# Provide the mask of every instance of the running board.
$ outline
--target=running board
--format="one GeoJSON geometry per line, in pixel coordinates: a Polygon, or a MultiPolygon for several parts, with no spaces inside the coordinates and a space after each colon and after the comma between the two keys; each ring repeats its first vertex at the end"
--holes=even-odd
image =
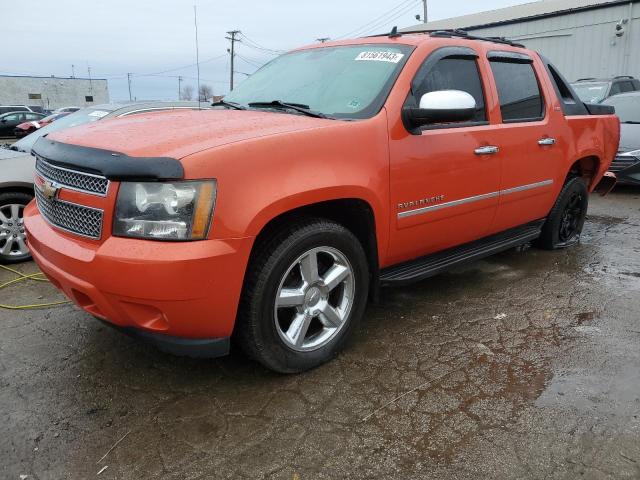
{"type": "Polygon", "coordinates": [[[380,282],[382,286],[398,286],[418,281],[436,275],[453,267],[489,256],[529,242],[539,237],[545,219],[518,227],[466,244],[400,264],[383,269],[380,274],[380,282]]]}

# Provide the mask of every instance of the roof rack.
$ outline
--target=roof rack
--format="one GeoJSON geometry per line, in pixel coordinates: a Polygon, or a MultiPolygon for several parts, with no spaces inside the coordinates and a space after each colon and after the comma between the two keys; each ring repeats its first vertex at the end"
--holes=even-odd
{"type": "Polygon", "coordinates": [[[487,37],[472,35],[465,31],[460,29],[430,30],[416,30],[399,32],[397,27],[393,27],[390,33],[371,35],[364,38],[368,38],[386,36],[393,38],[399,37],[405,34],[414,34],[419,33],[424,34],[428,34],[433,37],[440,37],[449,38],[454,37],[463,38],[471,40],[487,41],[489,42],[509,45],[514,47],[525,48],[525,45],[511,41],[504,37],[487,37]]]}
{"type": "Polygon", "coordinates": [[[478,36],[470,34],[464,30],[458,29],[453,29],[449,30],[443,30],[427,31],[433,37],[442,37],[447,38],[454,37],[463,38],[471,40],[488,41],[494,43],[504,44],[520,48],[524,48],[526,47],[522,44],[514,42],[504,37],[500,37],[492,36],[490,37],[478,36]]]}
{"type": "Polygon", "coordinates": [[[581,78],[575,81],[577,82],[588,81],[593,81],[597,79],[594,77],[589,77],[585,78],[581,78]]]}

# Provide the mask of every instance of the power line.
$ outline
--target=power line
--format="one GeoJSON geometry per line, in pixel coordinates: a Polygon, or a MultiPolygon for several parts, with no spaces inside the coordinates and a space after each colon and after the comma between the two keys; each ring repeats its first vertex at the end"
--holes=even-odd
{"type": "Polygon", "coordinates": [[[259,68],[263,66],[262,65],[243,56],[237,53],[236,52],[236,56],[242,60],[249,65],[255,67],[259,68]]]}
{"type": "Polygon", "coordinates": [[[400,10],[410,7],[413,8],[417,0],[404,0],[391,9],[367,23],[358,28],[336,38],[338,39],[342,39],[347,37],[356,36],[366,31],[369,31],[373,28],[378,28],[381,22],[383,24],[387,23],[389,16],[396,14],[400,10]]]}
{"type": "Polygon", "coordinates": [[[402,9],[391,16],[383,20],[372,26],[366,31],[362,34],[367,35],[379,33],[382,28],[386,26],[389,27],[393,25],[397,19],[408,13],[415,8],[415,4],[409,4],[402,9]]]}
{"type": "Polygon", "coordinates": [[[270,52],[274,54],[281,54],[286,52],[286,50],[281,50],[269,48],[262,45],[248,37],[245,33],[241,33],[241,39],[242,43],[251,48],[264,51],[266,52],[270,52]]]}

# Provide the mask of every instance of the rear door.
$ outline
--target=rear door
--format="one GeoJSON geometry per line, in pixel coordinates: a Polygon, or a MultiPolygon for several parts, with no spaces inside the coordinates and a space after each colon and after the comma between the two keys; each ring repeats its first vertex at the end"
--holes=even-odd
{"type": "Polygon", "coordinates": [[[533,57],[523,53],[493,51],[488,53],[488,59],[500,105],[500,123],[497,127],[498,141],[501,151],[501,166],[502,176],[497,214],[493,229],[498,232],[544,218],[548,213],[553,203],[558,169],[562,164],[562,151],[554,121],[563,114],[555,111],[549,99],[545,97],[538,72],[545,75],[542,64],[535,68],[533,57]]]}
{"type": "Polygon", "coordinates": [[[416,106],[425,93],[442,90],[462,90],[472,95],[476,101],[477,108],[474,120],[465,122],[427,125],[416,132],[404,131],[397,139],[394,134],[390,140],[391,170],[392,231],[390,249],[391,263],[407,260],[480,238],[486,235],[492,224],[497,208],[500,177],[500,155],[489,148],[495,145],[495,129],[489,125],[486,93],[488,89],[483,80],[476,50],[466,47],[445,47],[432,52],[417,71],[405,106],[416,106]]]}

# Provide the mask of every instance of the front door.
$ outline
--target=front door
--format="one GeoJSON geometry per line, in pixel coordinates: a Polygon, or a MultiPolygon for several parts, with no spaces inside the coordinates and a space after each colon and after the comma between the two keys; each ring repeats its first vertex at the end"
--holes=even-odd
{"type": "Polygon", "coordinates": [[[392,210],[389,263],[400,262],[481,238],[489,232],[497,210],[500,179],[501,153],[495,147],[493,129],[489,124],[485,96],[486,86],[482,83],[476,51],[466,47],[446,47],[435,51],[426,59],[413,81],[407,105],[416,106],[425,93],[442,90],[462,90],[472,95],[476,101],[477,108],[475,118],[469,122],[429,125],[413,133],[403,130],[390,136],[391,169],[390,173],[392,210]]]}

